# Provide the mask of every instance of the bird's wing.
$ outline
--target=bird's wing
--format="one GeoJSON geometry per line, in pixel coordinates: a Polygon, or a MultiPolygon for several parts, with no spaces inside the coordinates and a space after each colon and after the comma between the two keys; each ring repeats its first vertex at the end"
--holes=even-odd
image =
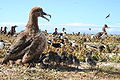
{"type": "Polygon", "coordinates": [[[111,16],[109,15],[111,14],[107,15],[105,19],[111,16]]]}
{"type": "Polygon", "coordinates": [[[96,35],[98,38],[103,35],[103,32],[98,32],[96,35]]]}
{"type": "Polygon", "coordinates": [[[26,35],[22,35],[18,36],[18,37],[15,43],[11,46],[9,50],[5,56],[2,63],[6,63],[10,60],[15,60],[19,58],[23,55],[23,53],[19,53],[20,51],[24,51],[22,50],[27,48],[25,47],[28,47],[31,43],[32,42],[31,38],[27,39],[26,40],[26,35]]]}
{"type": "Polygon", "coordinates": [[[33,41],[29,38],[30,39],[26,39],[26,35],[20,35],[22,36],[18,36],[17,40],[15,42],[10,48],[9,54],[10,53],[12,53],[13,54],[18,52],[22,50],[29,45],[31,45],[29,44],[33,41]]]}

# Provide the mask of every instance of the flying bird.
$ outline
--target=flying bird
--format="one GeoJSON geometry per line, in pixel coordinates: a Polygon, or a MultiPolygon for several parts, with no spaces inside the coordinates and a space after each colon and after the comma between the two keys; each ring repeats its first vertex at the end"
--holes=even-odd
{"type": "Polygon", "coordinates": [[[88,29],[91,30],[91,28],[88,29]]]}
{"type": "Polygon", "coordinates": [[[105,19],[111,16],[110,15],[110,14],[108,14],[105,19]]]}
{"type": "Polygon", "coordinates": [[[51,15],[48,14],[44,12],[42,8],[38,6],[37,6],[33,8],[32,8],[29,14],[29,19],[27,24],[25,30],[18,35],[14,43],[12,44],[14,45],[11,45],[8,52],[6,53],[2,63],[4,64],[5,63],[9,62],[9,60],[13,60],[14,61],[18,59],[22,59],[22,63],[24,64],[25,63],[29,63],[35,59],[39,59],[40,54],[42,54],[42,53],[46,47],[47,45],[47,41],[46,37],[43,32],[39,29],[38,22],[38,17],[41,17],[49,21],[50,20],[45,17],[46,16],[50,16],[51,19],[51,15]]]}

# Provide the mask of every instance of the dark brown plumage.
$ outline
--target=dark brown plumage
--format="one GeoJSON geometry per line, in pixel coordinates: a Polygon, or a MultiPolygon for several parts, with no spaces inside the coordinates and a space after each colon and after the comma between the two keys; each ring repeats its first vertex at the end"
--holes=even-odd
{"type": "Polygon", "coordinates": [[[57,29],[58,30],[56,27],[55,30],[53,33],[53,34],[55,37],[58,33],[57,29]]]}
{"type": "Polygon", "coordinates": [[[7,32],[7,27],[5,26],[2,32],[4,34],[8,33],[7,32]]]}
{"type": "Polygon", "coordinates": [[[3,27],[0,28],[0,33],[2,33],[3,29],[3,27]]]}
{"type": "Polygon", "coordinates": [[[49,19],[47,19],[44,15],[50,16],[51,18],[51,15],[47,14],[44,12],[43,13],[43,9],[39,7],[34,7],[30,12],[29,16],[29,20],[26,26],[26,29],[18,35],[14,43],[10,48],[10,49],[7,54],[6,54],[4,58],[3,63],[7,63],[9,60],[13,60],[22,59],[22,63],[27,63],[33,61],[35,59],[39,58],[39,55],[43,52],[46,47],[47,43],[47,40],[44,34],[39,28],[38,23],[38,17],[41,17],[49,21],[49,19]]]}
{"type": "Polygon", "coordinates": [[[16,32],[16,30],[15,30],[17,26],[15,25],[16,26],[12,26],[10,30],[7,34],[8,35],[13,36],[16,32]]]}

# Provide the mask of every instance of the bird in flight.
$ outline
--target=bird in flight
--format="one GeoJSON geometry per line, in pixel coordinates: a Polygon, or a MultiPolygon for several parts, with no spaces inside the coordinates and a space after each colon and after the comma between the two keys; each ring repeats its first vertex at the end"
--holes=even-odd
{"type": "Polygon", "coordinates": [[[110,14],[108,14],[105,19],[111,16],[110,15],[110,14]]]}
{"type": "Polygon", "coordinates": [[[88,29],[91,30],[91,28],[88,29]]]}

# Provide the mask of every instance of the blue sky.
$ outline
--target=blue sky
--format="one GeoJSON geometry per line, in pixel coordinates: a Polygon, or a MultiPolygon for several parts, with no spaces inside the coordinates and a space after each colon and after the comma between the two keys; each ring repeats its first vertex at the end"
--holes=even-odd
{"type": "Polygon", "coordinates": [[[54,28],[57,26],[60,32],[63,27],[67,28],[66,29],[66,32],[72,33],[73,32],[79,32],[79,31],[83,33],[95,33],[101,31],[101,29],[104,24],[107,24],[111,27],[107,30],[109,34],[110,33],[115,34],[120,34],[120,12],[119,8],[120,2],[120,0],[0,0],[0,26],[7,26],[9,27],[13,25],[18,25],[17,31],[20,31],[24,29],[26,27],[23,27],[27,24],[28,18],[28,16],[30,9],[36,6],[38,6],[42,7],[45,12],[51,14],[52,16],[52,17],[49,22],[41,18],[39,18],[39,25],[41,30],[43,30],[47,29],[49,33],[50,32],[53,32],[54,28]],[[105,18],[108,14],[112,14],[111,15],[109,18],[105,19],[105,18]],[[88,28],[92,28],[91,32],[90,30],[89,32],[88,28]]]}

